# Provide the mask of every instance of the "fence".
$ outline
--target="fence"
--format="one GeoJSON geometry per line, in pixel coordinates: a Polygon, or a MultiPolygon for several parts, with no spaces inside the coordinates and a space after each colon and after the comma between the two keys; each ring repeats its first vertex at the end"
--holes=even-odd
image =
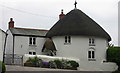
{"type": "Polygon", "coordinates": [[[11,54],[5,54],[4,59],[4,63],[7,65],[22,65],[22,55],[14,54],[15,55],[11,54]]]}

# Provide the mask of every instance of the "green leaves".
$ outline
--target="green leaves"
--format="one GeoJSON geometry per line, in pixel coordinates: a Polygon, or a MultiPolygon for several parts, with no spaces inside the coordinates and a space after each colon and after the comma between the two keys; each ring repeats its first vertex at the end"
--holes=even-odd
{"type": "Polygon", "coordinates": [[[115,73],[119,73],[120,71],[120,51],[120,47],[109,47],[107,51],[107,61],[112,62],[118,63],[117,64],[119,68],[118,69],[119,71],[113,72],[115,73]]]}
{"type": "Polygon", "coordinates": [[[2,66],[2,72],[0,73],[5,73],[6,72],[6,68],[4,63],[0,61],[0,65],[2,66]]]}

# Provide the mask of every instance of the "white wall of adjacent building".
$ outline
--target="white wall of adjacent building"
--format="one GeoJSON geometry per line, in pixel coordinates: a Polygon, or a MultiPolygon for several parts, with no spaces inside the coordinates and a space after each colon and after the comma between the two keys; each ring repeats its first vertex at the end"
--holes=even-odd
{"type": "Polygon", "coordinates": [[[120,2],[119,0],[118,7],[118,45],[120,48],[120,2]]]}
{"type": "Polygon", "coordinates": [[[34,45],[30,45],[29,42],[29,36],[15,36],[15,40],[14,44],[15,42],[14,46],[14,50],[15,48],[14,53],[17,54],[21,55],[28,54],[30,53],[28,52],[37,52],[35,53],[39,55],[40,53],[41,55],[41,51],[45,42],[45,38],[41,37],[35,37],[36,39],[36,44],[34,45]]]}
{"type": "MultiPolygon", "coordinates": [[[[104,38],[93,37],[77,36],[71,36],[71,43],[65,44],[65,36],[61,36],[57,37],[54,37],[52,38],[55,45],[57,49],[57,53],[56,54],[58,55],[55,55],[61,57],[76,58],[80,60],[79,65],[80,63],[80,69],[87,70],[104,70],[103,67],[106,67],[106,66],[101,66],[104,64],[103,61],[106,61],[106,54],[108,43],[108,41],[104,38]],[[96,61],[89,61],[88,55],[88,51],[92,48],[93,48],[95,52],[95,57],[96,58],[92,59],[96,61]],[[89,46],[89,38],[94,38],[95,42],[95,46],[89,46]]],[[[108,67],[109,67],[109,69],[113,70],[115,69],[114,67],[116,67],[116,64],[113,64],[112,63],[112,67],[110,67],[108,65],[110,65],[111,65],[111,64],[108,64],[107,66],[107,68],[105,68],[107,71],[108,67]]]]}
{"type": "Polygon", "coordinates": [[[0,32],[0,61],[3,61],[3,56],[4,44],[6,35],[5,32],[4,33],[1,29],[0,32]]]}
{"type": "Polygon", "coordinates": [[[11,30],[7,30],[7,34],[8,34],[6,41],[6,42],[5,54],[12,54],[13,52],[13,36],[11,32],[9,31],[11,30]]]}
{"type": "MultiPolygon", "coordinates": [[[[41,51],[43,47],[43,43],[44,44],[46,39],[43,37],[35,37],[36,39],[36,44],[34,45],[30,45],[29,42],[29,38],[31,37],[27,36],[14,36],[14,54],[23,55],[25,54],[29,54],[29,52],[36,52],[36,54],[41,54],[41,51]]],[[[11,32],[9,31],[8,30],[8,34],[6,46],[6,54],[12,54],[13,52],[13,36],[11,32]]]]}

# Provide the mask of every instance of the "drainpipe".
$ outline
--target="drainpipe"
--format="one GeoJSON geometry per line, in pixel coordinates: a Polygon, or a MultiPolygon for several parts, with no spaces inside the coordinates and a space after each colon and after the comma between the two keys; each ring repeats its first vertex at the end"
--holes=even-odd
{"type": "Polygon", "coordinates": [[[7,38],[8,34],[6,33],[4,44],[3,56],[3,63],[5,63],[5,57],[6,45],[7,38]]]}
{"type": "Polygon", "coordinates": [[[12,62],[14,65],[14,41],[15,37],[13,33],[13,52],[12,57],[13,55],[12,59],[13,57],[12,62]]]}

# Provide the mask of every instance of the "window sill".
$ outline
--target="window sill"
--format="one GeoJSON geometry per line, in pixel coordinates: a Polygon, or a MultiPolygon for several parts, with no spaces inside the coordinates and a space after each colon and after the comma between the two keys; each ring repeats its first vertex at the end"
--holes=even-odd
{"type": "Polygon", "coordinates": [[[37,45],[28,45],[32,47],[37,47],[37,45]]]}
{"type": "Polygon", "coordinates": [[[96,59],[88,59],[88,61],[96,61],[96,59]]]}
{"type": "Polygon", "coordinates": [[[71,43],[64,43],[64,45],[71,45],[71,43]]]}
{"type": "Polygon", "coordinates": [[[95,44],[89,44],[89,46],[95,46],[95,44]]]}

